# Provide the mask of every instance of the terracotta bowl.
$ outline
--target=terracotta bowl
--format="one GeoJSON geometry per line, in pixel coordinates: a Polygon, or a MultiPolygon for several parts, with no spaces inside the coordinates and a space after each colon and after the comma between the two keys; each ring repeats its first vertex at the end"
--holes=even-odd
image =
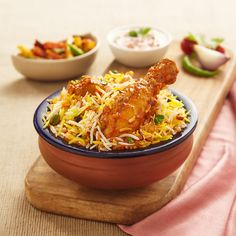
{"type": "Polygon", "coordinates": [[[144,149],[140,149],[123,151],[115,151],[101,152],[94,150],[89,150],[81,147],[70,145],[52,135],[47,129],[43,129],[43,124],[42,117],[47,108],[47,100],[57,96],[59,92],[54,93],[45,99],[38,107],[34,116],[34,126],[39,135],[39,147],[43,157],[50,167],[63,176],[85,186],[101,189],[128,189],[146,186],[167,176],[177,169],[187,158],[191,150],[193,142],[193,133],[197,124],[197,111],[194,104],[186,97],[173,90],[172,91],[184,103],[187,110],[191,110],[190,122],[186,128],[178,135],[171,140],[150,146],[144,149]]]}

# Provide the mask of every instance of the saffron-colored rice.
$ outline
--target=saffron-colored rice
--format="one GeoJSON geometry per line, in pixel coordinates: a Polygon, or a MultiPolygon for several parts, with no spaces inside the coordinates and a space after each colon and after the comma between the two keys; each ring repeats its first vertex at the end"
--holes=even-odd
{"type": "Polygon", "coordinates": [[[157,96],[158,103],[158,107],[154,116],[150,119],[149,123],[145,124],[134,132],[130,132],[129,127],[118,137],[108,138],[103,134],[99,120],[105,106],[109,106],[122,91],[125,88],[131,84],[135,83],[135,79],[133,79],[133,72],[121,73],[115,73],[111,71],[103,76],[93,77],[93,80],[97,83],[105,84],[112,89],[108,92],[99,88],[98,92],[93,95],[87,92],[83,98],[76,96],[77,95],[68,93],[67,89],[64,87],[58,96],[48,101],[48,110],[42,119],[44,123],[44,128],[48,128],[52,133],[52,134],[70,144],[82,146],[89,149],[96,149],[100,151],[105,151],[125,149],[131,149],[144,148],[152,144],[154,144],[171,139],[178,133],[184,129],[189,121],[188,117],[189,111],[186,111],[183,102],[178,99],[168,88],[162,89],[157,96]],[[155,116],[159,115],[164,117],[159,123],[155,122],[155,116]],[[53,124],[52,120],[56,114],[59,119],[57,123],[53,124]]]}

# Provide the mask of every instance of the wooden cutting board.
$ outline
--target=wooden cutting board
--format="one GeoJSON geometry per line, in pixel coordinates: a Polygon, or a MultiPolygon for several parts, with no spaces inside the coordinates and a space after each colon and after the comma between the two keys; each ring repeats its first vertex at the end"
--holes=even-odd
{"type": "MultiPolygon", "coordinates": [[[[199,112],[199,120],[197,128],[194,134],[194,142],[192,151],[185,163],[174,173],[162,180],[144,188],[122,191],[106,191],[92,189],[85,187],[66,179],[55,172],[46,164],[42,157],[38,158],[29,171],[25,179],[25,186],[26,196],[29,202],[35,207],[44,211],[59,214],[88,219],[115,223],[128,224],[132,224],[144,218],[162,207],[178,195],[182,189],[195,163],[195,162],[221,108],[225,98],[229,90],[236,75],[235,58],[233,53],[229,52],[231,56],[230,60],[222,69],[221,73],[217,76],[213,78],[202,78],[193,76],[186,73],[181,69],[181,52],[179,48],[179,43],[173,43],[168,52],[167,57],[177,62],[180,72],[177,82],[173,87],[193,100],[199,112]]],[[[123,71],[131,70],[115,61],[104,71],[112,69],[123,71]]],[[[136,72],[136,77],[142,76],[146,73],[146,69],[132,69],[136,72]]]]}

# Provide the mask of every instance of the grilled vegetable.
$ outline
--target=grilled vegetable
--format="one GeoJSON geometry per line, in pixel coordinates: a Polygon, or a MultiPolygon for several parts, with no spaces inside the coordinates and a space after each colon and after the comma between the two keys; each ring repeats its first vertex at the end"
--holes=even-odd
{"type": "Polygon", "coordinates": [[[78,56],[84,54],[83,50],[72,44],[68,44],[68,46],[74,56],[78,56]]]}

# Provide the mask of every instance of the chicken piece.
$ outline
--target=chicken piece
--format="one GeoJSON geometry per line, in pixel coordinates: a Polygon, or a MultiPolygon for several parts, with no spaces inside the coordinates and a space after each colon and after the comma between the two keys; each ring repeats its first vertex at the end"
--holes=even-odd
{"type": "Polygon", "coordinates": [[[98,86],[99,85],[93,82],[92,81],[90,76],[83,76],[80,80],[74,81],[70,81],[67,86],[67,89],[70,94],[75,94],[83,97],[88,92],[92,94],[95,94],[97,90],[96,86],[98,86]]]}
{"type": "Polygon", "coordinates": [[[105,106],[102,114],[100,118],[101,127],[104,134],[107,138],[119,136],[123,133],[130,133],[139,129],[142,124],[146,121],[150,120],[155,113],[157,104],[156,97],[160,90],[168,84],[172,84],[176,81],[176,77],[178,73],[178,70],[175,63],[168,59],[164,59],[159,62],[150,68],[144,78],[145,79],[140,79],[135,83],[129,86],[120,93],[116,99],[114,103],[109,106],[105,106]]]}

